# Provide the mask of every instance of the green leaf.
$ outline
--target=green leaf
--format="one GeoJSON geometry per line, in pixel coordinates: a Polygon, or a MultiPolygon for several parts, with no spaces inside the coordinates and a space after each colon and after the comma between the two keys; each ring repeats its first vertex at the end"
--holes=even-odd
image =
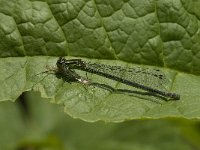
{"type": "Polygon", "coordinates": [[[10,150],[17,146],[17,143],[20,143],[25,133],[24,128],[25,130],[25,125],[23,121],[23,117],[20,111],[21,107],[19,107],[16,103],[12,103],[12,102],[7,101],[5,102],[1,102],[0,105],[0,130],[1,134],[0,139],[0,149],[5,150],[10,150]]]}
{"type": "MultiPolygon", "coordinates": [[[[57,104],[64,105],[66,113],[75,118],[80,118],[87,121],[92,121],[102,120],[110,122],[119,122],[129,119],[170,117],[199,118],[200,114],[199,109],[199,85],[200,63],[199,50],[200,52],[199,19],[200,13],[198,9],[200,4],[198,1],[186,0],[165,0],[151,1],[141,0],[120,1],[110,0],[96,0],[94,1],[72,0],[65,2],[58,0],[35,1],[25,0],[0,0],[0,56],[10,58],[0,58],[0,101],[10,100],[14,101],[22,92],[31,90],[40,91],[43,98],[49,98],[57,104]],[[52,75],[45,76],[44,74],[36,75],[46,70],[45,65],[54,66],[58,57],[46,57],[49,56],[69,56],[87,58],[94,62],[98,61],[105,64],[135,67],[140,64],[149,68],[160,66],[170,82],[167,86],[170,91],[181,95],[181,100],[166,102],[154,97],[128,93],[116,94],[104,89],[90,86],[85,88],[81,85],[77,83],[65,83],[52,75]],[[39,55],[42,57],[18,57],[21,56],[35,56],[39,55]]],[[[115,88],[130,88],[121,84],[91,74],[89,78],[93,81],[105,84],[115,88]]],[[[77,72],[83,76],[86,74],[82,72],[77,72]]]]}

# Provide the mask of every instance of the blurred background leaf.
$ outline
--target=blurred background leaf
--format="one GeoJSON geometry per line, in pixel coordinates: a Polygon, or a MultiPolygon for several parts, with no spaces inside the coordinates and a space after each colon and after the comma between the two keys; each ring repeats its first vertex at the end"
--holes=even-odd
{"type": "Polygon", "coordinates": [[[17,150],[25,150],[29,149],[34,150],[80,150],[78,149],[85,150],[91,149],[104,150],[144,150],[150,149],[155,150],[165,149],[163,150],[187,150],[200,149],[199,141],[200,137],[200,125],[198,121],[192,121],[172,119],[162,120],[138,120],[115,124],[111,123],[95,122],[97,123],[87,123],[80,120],[71,119],[62,113],[62,109],[54,104],[49,104],[49,102],[40,98],[39,94],[37,93],[28,92],[23,94],[20,98],[17,103],[6,102],[2,102],[0,106],[1,113],[0,118],[1,125],[0,130],[1,134],[0,143],[0,148],[4,150],[16,149],[17,150]]]}

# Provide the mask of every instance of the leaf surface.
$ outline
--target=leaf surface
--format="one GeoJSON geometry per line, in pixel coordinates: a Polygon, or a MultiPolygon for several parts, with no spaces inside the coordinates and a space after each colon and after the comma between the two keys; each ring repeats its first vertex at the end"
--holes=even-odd
{"type": "MultiPolygon", "coordinates": [[[[40,91],[43,98],[50,98],[54,102],[58,104],[64,105],[66,113],[75,118],[80,118],[87,121],[92,121],[102,120],[110,122],[120,122],[129,119],[172,117],[199,118],[200,114],[199,108],[199,95],[200,91],[199,86],[200,81],[199,77],[200,71],[200,44],[199,19],[200,13],[198,9],[200,4],[198,1],[186,0],[169,0],[147,1],[143,0],[117,1],[97,0],[93,1],[73,0],[67,1],[53,0],[39,1],[21,0],[17,1],[13,0],[0,0],[0,36],[1,40],[0,45],[0,78],[0,101],[10,100],[15,101],[22,92],[30,90],[40,91]],[[57,56],[70,56],[66,58],[80,58],[94,62],[100,62],[106,64],[134,67],[142,67],[155,68],[159,67],[166,74],[169,81],[168,87],[169,91],[180,94],[182,100],[167,102],[155,97],[139,95],[134,93],[114,93],[104,89],[90,86],[86,88],[77,83],[65,83],[52,75],[45,76],[44,74],[36,75],[46,70],[45,65],[55,66],[57,56]]],[[[91,74],[89,77],[92,81],[108,85],[115,89],[130,89],[127,86],[91,74]]],[[[85,72],[78,72],[81,76],[85,76],[85,72]]],[[[137,89],[130,90],[137,91],[137,89]]]]}

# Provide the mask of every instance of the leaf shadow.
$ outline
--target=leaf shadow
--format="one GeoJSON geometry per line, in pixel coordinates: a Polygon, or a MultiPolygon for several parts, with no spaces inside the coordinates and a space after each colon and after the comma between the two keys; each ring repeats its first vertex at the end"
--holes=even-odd
{"type": "Polygon", "coordinates": [[[92,86],[97,87],[108,91],[115,94],[128,94],[129,96],[136,97],[141,99],[150,101],[160,104],[162,104],[161,101],[163,102],[164,101],[168,101],[170,100],[165,97],[149,92],[138,91],[134,90],[115,88],[112,87],[108,85],[99,83],[97,82],[93,82],[89,84],[92,86]]]}

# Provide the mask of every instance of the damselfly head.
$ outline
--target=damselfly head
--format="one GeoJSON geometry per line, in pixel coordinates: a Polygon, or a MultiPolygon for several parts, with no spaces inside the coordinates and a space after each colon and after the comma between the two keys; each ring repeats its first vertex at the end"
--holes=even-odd
{"type": "Polygon", "coordinates": [[[63,57],[59,57],[59,59],[58,59],[56,64],[59,69],[65,62],[67,60],[63,57]]]}

